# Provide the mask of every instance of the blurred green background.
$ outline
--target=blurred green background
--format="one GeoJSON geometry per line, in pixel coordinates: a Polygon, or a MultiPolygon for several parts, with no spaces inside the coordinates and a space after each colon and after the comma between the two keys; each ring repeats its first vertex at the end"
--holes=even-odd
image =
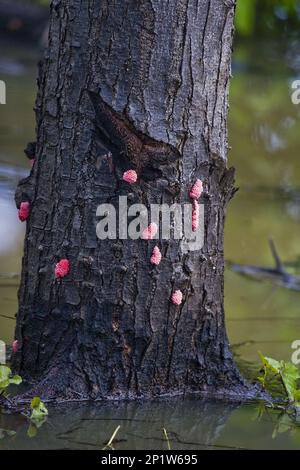
{"type": "MultiPolygon", "coordinates": [[[[261,37],[274,36],[280,31],[280,35],[284,32],[291,33],[291,28],[296,35],[300,24],[300,0],[237,0],[236,19],[236,29],[239,37],[252,37],[257,35],[261,37]]],[[[31,5],[37,7],[42,7],[46,8],[50,5],[50,0],[17,0],[13,3],[22,5],[26,7],[31,5]]],[[[10,0],[2,0],[1,4],[10,0]]]]}
{"type": "MultiPolygon", "coordinates": [[[[250,36],[254,34],[272,34],[276,33],[276,28],[286,28],[287,31],[290,27],[295,28],[300,25],[300,2],[297,0],[237,0],[236,23],[237,33],[242,36],[250,36]]],[[[49,0],[22,0],[26,3],[30,2],[30,3],[43,6],[49,5],[49,0]]]]}
{"type": "Polygon", "coordinates": [[[277,29],[279,29],[281,34],[284,32],[290,33],[292,28],[296,34],[300,21],[300,2],[297,0],[237,0],[236,23],[237,32],[241,36],[247,37],[255,35],[264,36],[272,36],[277,34],[277,29]]]}

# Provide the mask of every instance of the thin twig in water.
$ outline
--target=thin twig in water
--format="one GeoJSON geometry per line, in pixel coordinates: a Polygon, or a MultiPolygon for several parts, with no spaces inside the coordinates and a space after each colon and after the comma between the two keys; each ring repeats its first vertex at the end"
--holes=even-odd
{"type": "Polygon", "coordinates": [[[11,272],[9,273],[0,273],[0,279],[12,279],[19,278],[20,276],[20,274],[18,273],[11,272]]]}
{"type": "Polygon", "coordinates": [[[15,318],[7,315],[1,314],[0,315],[1,318],[9,319],[14,321],[17,319],[15,318]]]}
{"type": "Polygon", "coordinates": [[[167,442],[168,450],[171,450],[171,447],[170,442],[166,428],[163,428],[163,432],[166,440],[167,442]]]}
{"type": "Polygon", "coordinates": [[[5,395],[5,390],[2,390],[0,394],[0,400],[0,407],[1,405],[8,409],[19,413],[25,417],[26,418],[30,417],[29,416],[29,412],[27,412],[23,409],[17,409],[17,407],[16,407],[11,399],[5,395]]]}
{"type": "Polygon", "coordinates": [[[102,448],[102,450],[106,450],[108,448],[114,449],[113,448],[112,444],[121,426],[119,425],[114,431],[110,439],[106,445],[102,448]]]}

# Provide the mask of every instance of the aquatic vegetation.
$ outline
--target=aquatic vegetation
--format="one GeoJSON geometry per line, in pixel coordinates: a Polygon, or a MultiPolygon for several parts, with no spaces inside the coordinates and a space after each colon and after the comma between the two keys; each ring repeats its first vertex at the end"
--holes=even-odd
{"type": "MultiPolygon", "coordinates": [[[[4,411],[6,408],[11,411],[17,416],[19,414],[25,417],[29,422],[29,426],[27,432],[28,437],[32,438],[36,436],[39,428],[44,424],[47,419],[48,414],[48,410],[45,405],[41,400],[40,397],[34,397],[31,401],[29,410],[27,406],[21,407],[14,403],[13,400],[9,399],[7,395],[2,392],[0,393],[4,398],[3,407],[4,411]]],[[[0,429],[0,440],[6,437],[11,437],[17,434],[14,430],[0,429]]],[[[21,377],[17,376],[10,377],[10,384],[18,384],[22,381],[21,377]]],[[[7,371],[5,373],[7,376],[7,371]]],[[[1,413],[1,407],[0,410],[1,413]]]]}
{"type": "Polygon", "coordinates": [[[48,417],[48,411],[45,405],[41,400],[40,397],[35,397],[31,400],[30,407],[31,412],[30,416],[30,420],[36,421],[43,420],[47,415],[48,417]]]}
{"type": "MultiPolygon", "coordinates": [[[[45,405],[41,400],[40,397],[35,397],[31,400],[30,407],[30,411],[24,408],[20,409],[14,406],[13,401],[8,398],[7,388],[11,385],[18,385],[22,382],[22,378],[18,375],[13,375],[10,368],[4,365],[0,365],[0,397],[2,396],[4,398],[3,405],[9,405],[9,409],[16,410],[27,418],[29,417],[31,423],[28,432],[29,437],[33,437],[36,433],[38,428],[45,422],[45,419],[48,415],[48,411],[45,405]]],[[[4,430],[0,430],[0,440],[5,436],[4,430]]],[[[9,432],[11,431],[6,431],[7,436],[9,432]]]]}
{"type": "Polygon", "coordinates": [[[300,406],[300,390],[297,383],[300,378],[300,372],[298,368],[293,364],[282,360],[280,361],[264,356],[260,353],[259,353],[263,366],[262,371],[263,375],[257,378],[265,389],[266,387],[266,380],[269,373],[275,375],[279,380],[282,385],[289,403],[294,405],[298,407],[300,406]]]}
{"type": "Polygon", "coordinates": [[[22,378],[18,375],[13,375],[10,368],[9,367],[4,365],[0,365],[0,395],[6,396],[7,389],[10,385],[15,384],[13,385],[18,385],[22,382],[22,378]]]}

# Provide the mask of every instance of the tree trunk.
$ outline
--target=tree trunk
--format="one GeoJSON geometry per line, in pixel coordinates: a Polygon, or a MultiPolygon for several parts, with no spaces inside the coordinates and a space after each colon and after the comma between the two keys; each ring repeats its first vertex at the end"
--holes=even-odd
{"type": "Polygon", "coordinates": [[[234,10],[234,3],[229,0],[127,0],[103,1],[53,0],[51,10],[49,47],[41,68],[37,105],[37,137],[36,160],[30,177],[20,183],[16,196],[17,205],[26,200],[30,201],[31,211],[27,224],[16,333],[20,348],[13,358],[14,368],[24,377],[37,383],[35,390],[45,397],[101,398],[146,397],[195,391],[207,394],[241,396],[251,391],[236,369],[229,348],[224,325],[223,238],[225,207],[234,193],[232,169],[227,170],[227,113],[234,10]],[[204,195],[200,197],[205,207],[204,247],[195,251],[183,250],[181,240],[99,240],[96,235],[96,211],[99,204],[110,203],[118,207],[118,196],[127,196],[130,203],[157,204],[190,203],[189,192],[197,177],[204,183],[204,195]],[[56,263],[63,258],[70,261],[70,273],[62,279],[55,279],[54,272],[56,263]],[[135,168],[139,180],[131,186],[122,180],[123,171],[135,168]],[[163,257],[160,265],[155,267],[149,262],[154,245],[159,246],[163,257]],[[178,289],[183,293],[183,303],[178,306],[171,302],[172,292],[178,289]]]}

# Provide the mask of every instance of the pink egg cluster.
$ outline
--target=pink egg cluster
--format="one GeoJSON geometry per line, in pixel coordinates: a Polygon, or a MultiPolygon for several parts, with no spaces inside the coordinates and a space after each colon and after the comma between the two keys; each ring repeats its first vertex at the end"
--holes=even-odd
{"type": "Polygon", "coordinates": [[[55,277],[58,278],[62,278],[68,275],[68,274],[70,270],[70,264],[68,260],[66,259],[62,259],[56,264],[55,269],[55,277]]]}
{"type": "Polygon", "coordinates": [[[155,246],[153,250],[152,255],[150,259],[150,263],[154,265],[159,265],[161,261],[162,257],[159,247],[155,246]]]}
{"type": "Polygon", "coordinates": [[[199,208],[199,204],[197,200],[194,200],[193,202],[192,215],[192,231],[196,231],[198,229],[199,225],[199,215],[200,213],[199,208]]]}
{"type": "Polygon", "coordinates": [[[12,344],[12,350],[14,354],[18,352],[19,349],[19,345],[18,340],[14,340],[12,344]]]}
{"type": "Polygon", "coordinates": [[[175,290],[172,295],[171,300],[174,305],[180,305],[182,303],[183,295],[181,291],[179,290],[175,290]]]}
{"type": "Polygon", "coordinates": [[[149,240],[153,239],[156,235],[158,230],[157,224],[155,223],[150,223],[150,225],[144,229],[143,233],[142,234],[142,239],[145,240],[149,240]]]}
{"type": "Polygon", "coordinates": [[[199,179],[197,179],[192,188],[190,191],[189,195],[191,199],[198,200],[200,197],[203,191],[203,185],[201,180],[199,179]]]}
{"type": "Polygon", "coordinates": [[[25,202],[21,202],[20,207],[18,211],[18,216],[20,221],[23,222],[29,217],[30,211],[30,203],[27,201],[23,201],[25,202]]]}
{"type": "MultiPolygon", "coordinates": [[[[191,189],[189,195],[193,201],[192,218],[192,230],[196,231],[199,225],[199,208],[198,199],[200,198],[203,191],[203,184],[201,180],[197,179],[191,189]]],[[[70,262],[66,259],[62,259],[55,265],[55,278],[62,278],[68,275],[70,270],[70,262]]],[[[156,223],[150,223],[150,225],[143,230],[142,239],[147,240],[151,240],[156,236],[158,229],[156,223]]],[[[29,217],[30,211],[30,203],[27,201],[22,201],[18,213],[19,219],[23,222],[29,217]]],[[[124,172],[122,178],[127,183],[132,184],[136,183],[138,176],[135,170],[131,169],[124,172]]],[[[160,264],[162,257],[159,247],[155,245],[150,259],[150,263],[157,266],[160,264]]],[[[174,305],[181,305],[183,298],[183,293],[178,289],[172,293],[171,300],[174,305]]],[[[19,346],[18,342],[16,339],[11,346],[14,353],[18,352],[19,346]]],[[[34,166],[34,158],[31,162],[31,165],[34,166]]]]}
{"type": "Polygon", "coordinates": [[[130,184],[134,184],[137,180],[137,175],[136,171],[131,169],[125,172],[124,173],[122,179],[128,183],[130,184]]]}

